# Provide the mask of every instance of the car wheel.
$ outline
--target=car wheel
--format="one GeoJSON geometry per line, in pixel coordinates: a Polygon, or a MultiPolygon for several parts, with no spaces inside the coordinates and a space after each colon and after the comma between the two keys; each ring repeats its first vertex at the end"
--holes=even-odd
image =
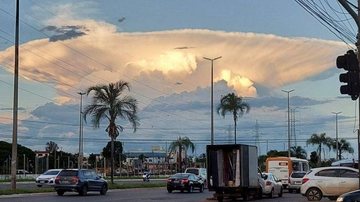
{"type": "Polygon", "coordinates": [[[83,185],[81,188],[80,192],[79,190],[79,195],[84,196],[88,195],[87,194],[87,190],[88,191],[87,185],[83,185]]]}
{"type": "Polygon", "coordinates": [[[173,190],[171,189],[167,189],[168,193],[172,193],[173,190]]]}
{"type": "Polygon", "coordinates": [[[279,194],[278,192],[278,197],[282,197],[283,193],[283,188],[281,187],[279,194]]]}
{"type": "Polygon", "coordinates": [[[269,198],[273,198],[274,190],[272,189],[270,193],[268,195],[269,198]]]}
{"type": "Polygon", "coordinates": [[[62,190],[57,190],[57,195],[59,196],[63,196],[64,195],[64,191],[62,190]]]}
{"type": "Polygon", "coordinates": [[[194,186],[190,185],[188,191],[190,193],[192,193],[194,188],[192,187],[194,186]]]}
{"type": "Polygon", "coordinates": [[[310,201],[320,201],[322,198],[322,192],[317,188],[311,188],[307,190],[305,196],[306,194],[307,199],[310,201]]]}
{"type": "Polygon", "coordinates": [[[205,186],[201,185],[200,186],[199,192],[202,193],[204,191],[204,187],[205,186]]]}
{"type": "Polygon", "coordinates": [[[288,192],[291,193],[293,192],[293,189],[288,189],[288,192]]]}
{"type": "Polygon", "coordinates": [[[100,192],[101,195],[106,195],[108,189],[106,184],[104,184],[101,189],[100,192]]]}

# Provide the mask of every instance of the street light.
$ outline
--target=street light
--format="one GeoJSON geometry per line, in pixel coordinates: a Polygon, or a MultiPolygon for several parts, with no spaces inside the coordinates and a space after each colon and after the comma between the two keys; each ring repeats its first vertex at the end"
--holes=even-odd
{"type": "Polygon", "coordinates": [[[289,100],[290,102],[289,95],[290,93],[294,91],[294,89],[290,90],[286,91],[288,90],[282,90],[282,91],[287,93],[288,95],[288,157],[291,157],[290,150],[290,107],[289,100]]]}
{"type": "Polygon", "coordinates": [[[80,125],[79,130],[79,151],[78,164],[78,168],[80,169],[82,168],[83,152],[83,130],[82,125],[83,127],[82,120],[82,96],[86,94],[87,93],[82,92],[78,92],[78,93],[81,97],[80,102],[80,117],[79,121],[80,125]]]}
{"type": "Polygon", "coordinates": [[[213,110],[213,62],[218,59],[222,58],[222,56],[218,56],[220,57],[212,58],[202,57],[206,60],[212,61],[211,62],[211,145],[213,145],[214,141],[214,127],[213,110]]]}
{"type": "Polygon", "coordinates": [[[335,114],[336,118],[336,160],[340,160],[338,158],[338,114],[339,114],[343,112],[333,112],[331,113],[335,114]]]}

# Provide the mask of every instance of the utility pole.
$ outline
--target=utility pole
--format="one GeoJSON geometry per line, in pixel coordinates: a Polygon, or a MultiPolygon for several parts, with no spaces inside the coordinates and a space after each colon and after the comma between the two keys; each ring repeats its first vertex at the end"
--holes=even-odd
{"type": "MultiPolygon", "coordinates": [[[[357,48],[357,58],[359,62],[360,60],[360,22],[360,10],[358,10],[358,13],[357,13],[351,9],[351,8],[349,5],[347,0],[338,0],[338,1],[349,13],[353,18],[356,23],[358,30],[357,37],[356,35],[357,41],[355,44],[357,48]]],[[[359,163],[360,157],[360,119],[359,117],[358,129],[358,151],[358,169],[360,173],[360,161],[359,163]]],[[[360,1],[358,0],[358,4],[357,8],[360,8],[360,1]]],[[[360,174],[359,176],[359,189],[360,187],[360,174]]],[[[360,99],[359,99],[358,103],[360,107],[360,99]]],[[[359,115],[360,117],[360,108],[359,106],[359,115]]]]}
{"type": "Polygon", "coordinates": [[[79,121],[80,125],[79,130],[79,149],[78,164],[78,168],[80,169],[82,168],[83,156],[83,128],[82,123],[83,123],[82,119],[83,121],[82,112],[82,96],[86,94],[83,92],[79,92],[77,93],[81,96],[80,101],[80,116],[79,121]]]}
{"type": "Polygon", "coordinates": [[[336,118],[336,137],[335,135],[336,139],[335,137],[336,141],[336,160],[339,160],[339,156],[338,147],[339,146],[338,143],[339,142],[338,139],[338,114],[343,113],[341,112],[333,112],[331,113],[335,114],[336,118]]]}
{"type": "Polygon", "coordinates": [[[289,94],[295,90],[293,89],[291,90],[282,90],[282,91],[287,93],[288,99],[288,111],[287,115],[288,121],[288,157],[291,157],[290,148],[290,101],[289,94]]]}
{"type": "Polygon", "coordinates": [[[18,68],[19,62],[19,0],[17,0],[16,3],[16,16],[15,37],[15,57],[14,78],[14,90],[13,111],[13,125],[12,144],[12,148],[11,169],[11,187],[13,191],[16,191],[16,180],[17,158],[17,141],[18,113],[18,84],[19,66],[18,68]]]}
{"type": "Polygon", "coordinates": [[[213,145],[214,141],[214,125],[213,108],[213,62],[218,59],[222,58],[222,56],[218,56],[220,57],[212,58],[202,57],[206,60],[212,61],[211,62],[211,145],[213,145]]]}

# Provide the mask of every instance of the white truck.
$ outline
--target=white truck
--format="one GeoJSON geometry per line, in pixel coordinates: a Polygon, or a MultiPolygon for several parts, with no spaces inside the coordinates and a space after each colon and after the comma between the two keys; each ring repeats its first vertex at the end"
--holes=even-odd
{"type": "Polygon", "coordinates": [[[229,198],[234,200],[240,197],[244,200],[247,200],[250,195],[256,198],[262,196],[261,188],[259,184],[258,163],[257,149],[256,146],[237,144],[227,145],[207,145],[207,178],[209,191],[215,191],[214,195],[219,202],[223,201],[224,198],[229,198]]]}

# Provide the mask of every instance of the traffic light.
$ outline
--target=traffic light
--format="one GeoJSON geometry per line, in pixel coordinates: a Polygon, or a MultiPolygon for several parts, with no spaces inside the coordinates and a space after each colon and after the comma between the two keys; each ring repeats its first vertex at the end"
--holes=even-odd
{"type": "Polygon", "coordinates": [[[338,56],[336,62],[337,68],[346,70],[348,72],[340,74],[339,78],[340,82],[346,83],[346,85],[341,85],[340,90],[341,94],[347,94],[351,96],[352,100],[356,100],[359,96],[360,90],[360,74],[359,63],[357,57],[357,56],[353,50],[349,50],[345,55],[338,56]]]}

